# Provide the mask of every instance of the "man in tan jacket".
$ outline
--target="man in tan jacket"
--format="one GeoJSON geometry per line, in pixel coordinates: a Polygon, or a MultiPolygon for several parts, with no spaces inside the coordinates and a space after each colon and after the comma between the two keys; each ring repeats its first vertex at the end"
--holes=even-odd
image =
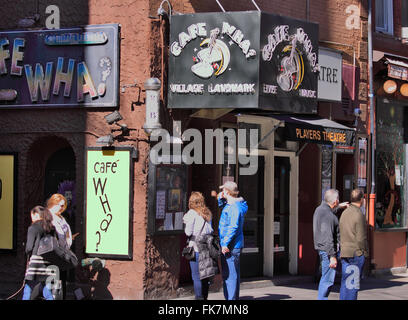
{"type": "Polygon", "coordinates": [[[340,253],[342,268],[342,275],[340,293],[340,300],[356,300],[358,291],[360,287],[360,279],[365,259],[368,255],[367,238],[366,231],[367,229],[365,217],[360,209],[364,204],[364,195],[362,189],[354,189],[351,194],[351,204],[341,215],[339,223],[340,237],[340,253]]]}

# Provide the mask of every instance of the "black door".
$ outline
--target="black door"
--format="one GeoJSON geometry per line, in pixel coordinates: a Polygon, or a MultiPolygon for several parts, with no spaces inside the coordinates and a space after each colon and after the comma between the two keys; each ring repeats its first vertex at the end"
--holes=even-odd
{"type": "Polygon", "coordinates": [[[290,161],[289,157],[274,157],[275,178],[274,183],[274,274],[289,274],[289,219],[290,189],[290,161]]]}
{"type": "Polygon", "coordinates": [[[262,276],[263,274],[264,222],[264,157],[260,156],[258,158],[258,170],[256,174],[252,175],[240,175],[238,183],[239,185],[240,195],[247,201],[248,207],[248,211],[245,217],[243,230],[244,236],[244,247],[241,256],[241,263],[240,265],[242,278],[255,277],[262,276]]]}

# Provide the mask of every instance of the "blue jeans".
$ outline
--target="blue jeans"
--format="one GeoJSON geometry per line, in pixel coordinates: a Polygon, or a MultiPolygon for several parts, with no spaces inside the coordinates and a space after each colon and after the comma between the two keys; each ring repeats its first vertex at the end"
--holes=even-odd
{"type": "MultiPolygon", "coordinates": [[[[32,291],[34,288],[38,283],[39,282],[26,281],[25,288],[24,286],[24,291],[22,300],[30,300],[32,291]]],[[[43,283],[41,283],[43,297],[47,300],[54,300],[52,293],[50,288],[49,288],[43,283]]]]}
{"type": "Polygon", "coordinates": [[[329,267],[330,263],[330,259],[326,252],[324,251],[318,251],[320,258],[322,273],[318,289],[318,300],[328,300],[328,296],[332,287],[334,283],[336,273],[336,269],[335,268],[331,268],[329,267]]]}
{"type": "Polygon", "coordinates": [[[360,288],[360,280],[362,275],[362,271],[365,260],[364,254],[360,256],[356,256],[352,258],[341,258],[342,268],[342,273],[340,293],[340,300],[357,300],[357,295],[360,288]]]}
{"type": "Polygon", "coordinates": [[[224,296],[226,300],[239,300],[240,278],[240,256],[242,249],[240,248],[236,248],[226,254],[221,254],[221,262],[222,270],[223,286],[224,296]]]}
{"type": "Polygon", "coordinates": [[[199,267],[199,253],[195,251],[195,258],[192,260],[190,260],[190,264],[191,272],[193,283],[195,295],[196,300],[207,300],[208,296],[209,286],[209,278],[204,279],[200,280],[199,267]]]}

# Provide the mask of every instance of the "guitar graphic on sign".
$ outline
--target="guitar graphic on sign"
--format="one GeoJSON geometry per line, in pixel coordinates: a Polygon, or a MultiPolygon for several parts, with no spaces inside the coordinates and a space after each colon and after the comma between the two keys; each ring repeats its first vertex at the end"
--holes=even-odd
{"type": "Polygon", "coordinates": [[[296,44],[297,40],[296,37],[293,37],[291,45],[287,45],[282,51],[285,53],[291,50],[290,55],[283,58],[281,62],[280,73],[277,77],[277,82],[281,89],[287,92],[298,89],[299,86],[303,80],[304,72],[304,64],[302,56],[300,52],[296,48],[296,44]]]}
{"type": "Polygon", "coordinates": [[[198,62],[191,67],[191,71],[196,75],[202,78],[207,79],[211,77],[214,73],[217,76],[223,73],[227,68],[229,64],[230,60],[230,53],[228,48],[224,42],[217,39],[220,32],[219,28],[211,30],[210,38],[203,40],[200,44],[200,48],[206,45],[208,46],[198,52],[197,57],[193,57],[193,60],[198,62]]]}

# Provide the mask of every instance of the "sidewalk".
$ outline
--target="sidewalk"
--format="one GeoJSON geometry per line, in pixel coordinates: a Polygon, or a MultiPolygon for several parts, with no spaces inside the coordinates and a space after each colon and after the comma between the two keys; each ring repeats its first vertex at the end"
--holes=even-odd
{"type": "MultiPolygon", "coordinates": [[[[275,277],[271,279],[241,280],[240,295],[240,300],[316,300],[318,284],[313,281],[313,277],[297,276],[286,276],[282,277],[275,277]]],[[[361,280],[361,288],[358,295],[358,300],[408,300],[408,273],[398,275],[375,277],[368,277],[361,280]]],[[[337,278],[334,287],[329,296],[329,300],[339,300],[340,281],[337,278]]],[[[210,292],[208,300],[224,300],[224,296],[222,290],[215,292],[210,292]]],[[[173,300],[194,300],[194,294],[181,297],[173,300]]],[[[190,292],[190,288],[186,291],[190,292]]]]}

